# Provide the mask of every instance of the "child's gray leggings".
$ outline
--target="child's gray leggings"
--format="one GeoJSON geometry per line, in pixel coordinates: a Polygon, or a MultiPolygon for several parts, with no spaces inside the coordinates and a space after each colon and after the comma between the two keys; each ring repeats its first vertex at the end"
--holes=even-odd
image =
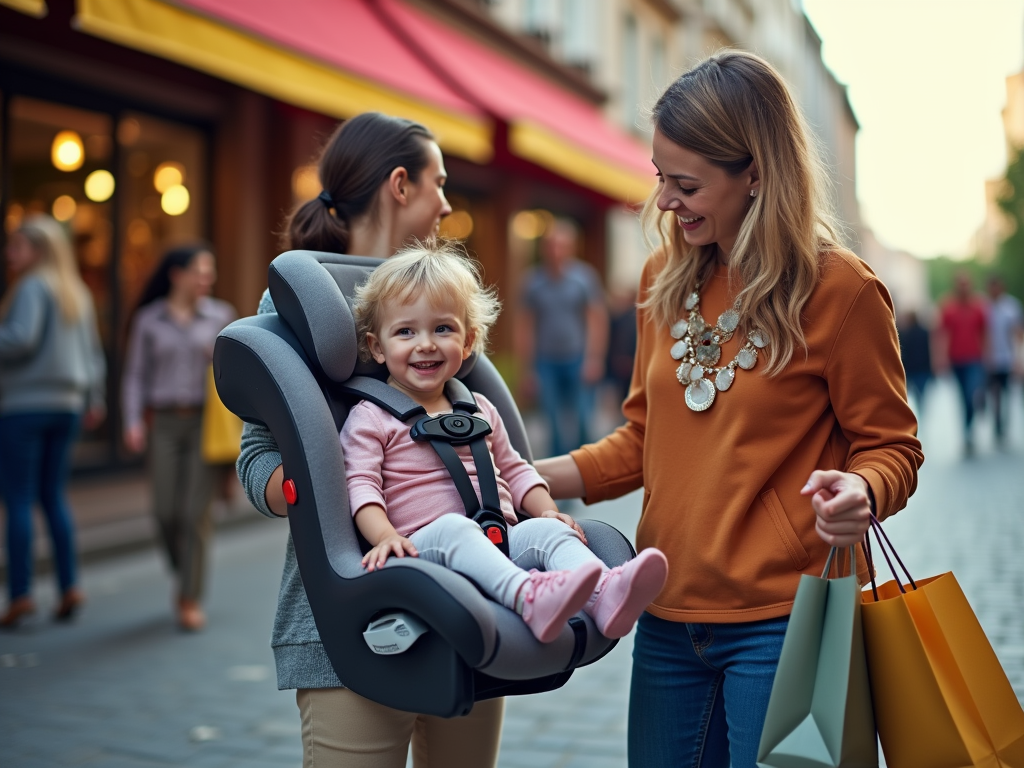
{"type": "Polygon", "coordinates": [[[509,527],[510,559],[506,557],[485,535],[479,525],[461,513],[450,513],[441,516],[409,536],[422,558],[456,571],[474,581],[485,594],[508,608],[514,609],[517,593],[529,577],[528,571],[533,568],[545,571],[572,570],[591,560],[600,561],[579,538],[573,529],[559,520],[550,518],[533,518],[509,527]]]}

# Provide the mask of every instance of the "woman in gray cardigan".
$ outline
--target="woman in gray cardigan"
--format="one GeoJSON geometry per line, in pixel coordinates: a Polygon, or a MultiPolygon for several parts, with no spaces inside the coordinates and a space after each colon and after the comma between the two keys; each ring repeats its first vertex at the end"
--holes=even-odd
{"type": "MultiPolygon", "coordinates": [[[[294,688],[301,718],[304,766],[344,766],[348,768],[405,768],[411,740],[413,767],[486,768],[497,763],[504,699],[480,701],[466,717],[449,719],[394,710],[364,698],[344,687],[328,660],[315,625],[289,538],[272,640],[280,689],[294,688]]],[[[324,193],[297,208],[288,222],[285,247],[387,258],[411,238],[425,239],[436,232],[441,217],[451,212],[443,191],[446,175],[441,153],[429,130],[408,120],[366,112],[347,121],[332,135],[321,156],[318,170],[324,193]]],[[[282,491],[282,458],[272,434],[263,426],[245,425],[237,468],[248,498],[266,516],[286,516],[289,510],[282,491]]],[[[267,292],[258,307],[260,313],[276,311],[267,292]]]]}
{"type": "Polygon", "coordinates": [[[17,277],[0,304],[0,486],[7,511],[7,539],[10,603],[0,622],[0,627],[13,628],[36,609],[30,595],[32,571],[32,506],[38,500],[42,506],[50,532],[61,597],[54,618],[70,620],[85,599],[77,586],[74,530],[65,494],[72,447],[85,414],[86,427],[96,426],[105,416],[104,396],[105,366],[91,295],[81,279],[70,244],[62,227],[51,216],[31,216],[10,236],[7,248],[7,266],[17,277]]]}

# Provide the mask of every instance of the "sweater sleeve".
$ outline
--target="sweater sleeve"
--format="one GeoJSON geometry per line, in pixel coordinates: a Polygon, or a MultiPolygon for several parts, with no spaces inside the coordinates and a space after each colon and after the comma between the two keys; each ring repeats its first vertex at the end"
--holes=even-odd
{"type": "Polygon", "coordinates": [[[548,489],[547,485],[536,469],[519,454],[512,445],[500,415],[492,403],[478,393],[474,393],[484,415],[491,426],[490,447],[494,462],[502,478],[508,483],[512,496],[513,506],[516,510],[521,509],[523,498],[533,488],[539,486],[548,489]]]}
{"type": "Polygon", "coordinates": [[[916,419],[907,402],[906,387],[890,295],[878,279],[870,279],[864,283],[841,326],[824,370],[831,403],[839,425],[850,446],[846,470],[861,475],[869,483],[875,499],[877,515],[881,520],[903,508],[916,487],[918,470],[923,462],[923,453],[918,439],[916,419]]]}
{"type": "Polygon", "coordinates": [[[21,281],[15,288],[16,292],[9,311],[0,326],[0,361],[15,361],[30,357],[39,346],[44,330],[48,297],[46,286],[39,279],[30,277],[21,281]]]}
{"type": "Polygon", "coordinates": [[[243,428],[239,456],[236,462],[236,471],[248,499],[257,510],[268,517],[277,518],[276,514],[271,511],[266,501],[266,489],[273,473],[282,463],[282,457],[271,431],[263,425],[244,423],[243,428]]]}
{"type": "MultiPolygon", "coordinates": [[[[653,341],[648,337],[653,331],[651,324],[646,321],[647,311],[642,309],[637,312],[637,343],[630,389],[621,409],[627,423],[596,443],[584,446],[570,454],[580,470],[585,485],[585,502],[589,504],[622,496],[643,485],[643,460],[647,415],[646,349],[653,341]]],[[[652,273],[657,267],[657,257],[652,257],[644,266],[639,288],[639,302],[645,298],[653,278],[652,273]]]]}
{"type": "Polygon", "coordinates": [[[143,324],[139,322],[141,314],[137,313],[131,327],[125,358],[124,372],[122,378],[122,413],[125,427],[130,428],[140,423],[143,417],[144,401],[144,381],[146,366],[145,334],[143,324]]]}
{"type": "Polygon", "coordinates": [[[383,465],[386,436],[384,426],[374,413],[374,407],[363,401],[352,408],[343,426],[340,437],[343,450],[350,509],[353,516],[366,504],[377,504],[386,509],[383,485],[383,465]]]}
{"type": "MultiPolygon", "coordinates": [[[[239,457],[236,462],[236,471],[248,499],[258,511],[269,517],[278,517],[268,508],[266,500],[266,489],[272,474],[282,463],[282,457],[277,443],[270,430],[265,426],[246,423],[243,428],[239,457]]],[[[274,313],[276,309],[268,291],[264,291],[259,304],[257,314],[274,313]]]]}

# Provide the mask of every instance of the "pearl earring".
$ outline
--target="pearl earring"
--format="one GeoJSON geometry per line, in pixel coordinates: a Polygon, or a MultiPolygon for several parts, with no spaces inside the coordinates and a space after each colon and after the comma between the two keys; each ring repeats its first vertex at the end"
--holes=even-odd
{"type": "Polygon", "coordinates": [[[755,189],[751,189],[749,194],[751,198],[756,198],[757,196],[757,190],[755,189]]]}

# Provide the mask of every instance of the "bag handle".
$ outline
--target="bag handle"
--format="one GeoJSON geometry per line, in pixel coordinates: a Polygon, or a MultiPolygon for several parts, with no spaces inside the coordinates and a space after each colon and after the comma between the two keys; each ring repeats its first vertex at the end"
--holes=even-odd
{"type": "Polygon", "coordinates": [[[872,512],[870,531],[865,533],[863,545],[865,549],[869,571],[871,578],[872,592],[875,602],[879,600],[871,550],[869,533],[873,530],[879,548],[885,559],[901,593],[906,595],[906,590],[898,573],[889,556],[890,551],[902,570],[913,590],[917,591],[917,585],[907,568],[896,551],[876,516],[872,512]]]}
{"type": "MultiPolygon", "coordinates": [[[[842,572],[837,555],[839,548],[833,546],[830,551],[823,570],[821,578],[827,579],[833,562],[835,560],[839,577],[841,577],[842,572]]],[[[850,575],[855,574],[855,548],[852,544],[849,548],[850,575]]]]}

